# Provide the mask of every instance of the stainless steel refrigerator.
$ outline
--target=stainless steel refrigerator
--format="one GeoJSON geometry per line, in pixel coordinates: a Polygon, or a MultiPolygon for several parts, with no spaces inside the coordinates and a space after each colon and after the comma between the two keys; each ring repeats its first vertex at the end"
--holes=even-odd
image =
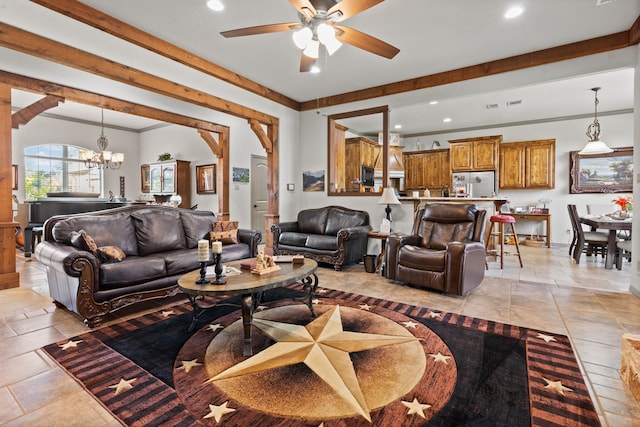
{"type": "Polygon", "coordinates": [[[495,171],[480,171],[476,172],[454,172],[452,175],[452,197],[454,194],[458,196],[462,195],[475,198],[490,197],[496,193],[496,175],[495,171]]]}

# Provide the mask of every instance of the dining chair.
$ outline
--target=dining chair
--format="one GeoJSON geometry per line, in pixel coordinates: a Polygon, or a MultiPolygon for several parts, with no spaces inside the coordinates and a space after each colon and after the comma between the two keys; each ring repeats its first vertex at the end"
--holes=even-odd
{"type": "Polygon", "coordinates": [[[616,245],[617,245],[616,261],[615,262],[617,270],[622,270],[622,261],[625,257],[629,262],[631,261],[632,241],[629,239],[627,240],[618,241],[616,245]]]}
{"type": "Polygon", "coordinates": [[[612,214],[617,210],[619,210],[616,205],[612,203],[606,204],[586,204],[587,214],[592,215],[596,215],[601,216],[605,215],[612,214]]]}
{"type": "Polygon", "coordinates": [[[568,253],[575,259],[577,265],[579,264],[582,253],[586,253],[588,257],[593,254],[597,256],[599,254],[604,258],[607,253],[608,234],[606,233],[594,231],[587,231],[583,230],[577,210],[576,205],[572,204],[568,204],[567,206],[573,230],[573,239],[568,253]]]}

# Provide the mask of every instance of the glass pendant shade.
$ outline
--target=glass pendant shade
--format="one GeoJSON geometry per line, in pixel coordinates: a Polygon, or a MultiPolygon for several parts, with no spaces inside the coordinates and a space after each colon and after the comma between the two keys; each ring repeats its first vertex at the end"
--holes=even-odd
{"type": "Polygon", "coordinates": [[[311,58],[316,59],[319,57],[319,47],[320,43],[316,40],[311,40],[307,45],[303,52],[306,56],[311,58]]]}
{"type": "Polygon", "coordinates": [[[312,40],[313,36],[312,30],[308,27],[305,26],[299,30],[293,33],[292,37],[295,44],[299,49],[305,49],[308,43],[312,40]]]}
{"type": "Polygon", "coordinates": [[[589,138],[589,141],[583,149],[578,153],[581,155],[586,155],[605,154],[613,152],[613,150],[607,146],[604,142],[600,140],[600,134],[601,132],[600,125],[597,118],[597,107],[599,103],[597,96],[597,92],[602,88],[596,87],[591,89],[595,95],[595,110],[594,121],[589,126],[586,134],[589,138]]]}

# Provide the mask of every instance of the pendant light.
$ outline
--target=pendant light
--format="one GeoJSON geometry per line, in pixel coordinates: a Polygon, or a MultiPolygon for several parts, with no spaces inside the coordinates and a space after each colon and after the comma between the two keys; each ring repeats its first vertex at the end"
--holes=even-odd
{"type": "Polygon", "coordinates": [[[583,149],[578,153],[581,155],[590,155],[611,153],[613,150],[607,146],[604,142],[600,140],[600,125],[597,118],[597,107],[599,102],[597,96],[597,92],[602,88],[598,87],[595,87],[590,90],[594,91],[595,97],[595,114],[594,121],[589,126],[586,134],[589,138],[589,141],[583,149]]]}

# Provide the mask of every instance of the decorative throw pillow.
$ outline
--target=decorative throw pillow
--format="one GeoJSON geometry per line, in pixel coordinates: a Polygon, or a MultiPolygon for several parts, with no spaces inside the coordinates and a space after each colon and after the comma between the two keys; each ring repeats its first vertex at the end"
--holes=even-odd
{"type": "Polygon", "coordinates": [[[239,229],[238,228],[238,221],[213,221],[213,231],[216,232],[235,230],[239,229]]]}
{"type": "Polygon", "coordinates": [[[222,231],[214,231],[210,232],[210,241],[214,242],[215,241],[219,241],[223,244],[234,244],[238,243],[237,235],[238,229],[232,229],[234,230],[222,231]]]}
{"type": "Polygon", "coordinates": [[[70,233],[71,240],[70,238],[71,245],[81,250],[87,251],[95,254],[98,248],[93,238],[87,234],[83,229],[79,231],[74,231],[70,233]]]}
{"type": "Polygon", "coordinates": [[[103,262],[120,262],[126,258],[125,252],[120,248],[116,246],[104,246],[97,248],[97,252],[102,259],[103,262]]]}

